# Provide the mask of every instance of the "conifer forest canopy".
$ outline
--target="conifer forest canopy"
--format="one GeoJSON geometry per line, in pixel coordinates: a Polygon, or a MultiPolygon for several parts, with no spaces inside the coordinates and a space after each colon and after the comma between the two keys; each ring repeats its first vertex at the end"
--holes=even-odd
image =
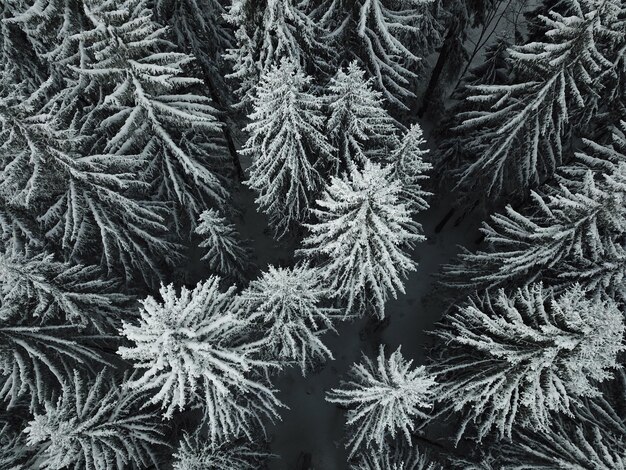
{"type": "Polygon", "coordinates": [[[0,470],[626,470],[626,0],[0,0],[0,470]]]}

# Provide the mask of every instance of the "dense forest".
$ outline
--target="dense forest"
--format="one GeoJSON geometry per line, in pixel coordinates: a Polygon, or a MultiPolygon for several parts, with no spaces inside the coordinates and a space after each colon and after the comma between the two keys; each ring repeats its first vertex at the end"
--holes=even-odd
{"type": "Polygon", "coordinates": [[[622,0],[0,0],[0,470],[103,470],[146,469],[203,470],[518,470],[525,469],[626,470],[626,345],[626,2],[622,0]]]}

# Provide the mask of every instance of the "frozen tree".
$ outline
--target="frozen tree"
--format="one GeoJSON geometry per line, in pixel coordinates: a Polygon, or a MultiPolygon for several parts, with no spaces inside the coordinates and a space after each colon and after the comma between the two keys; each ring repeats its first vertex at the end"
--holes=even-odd
{"type": "Polygon", "coordinates": [[[563,151],[568,149],[576,130],[586,125],[621,95],[619,70],[623,63],[622,49],[626,43],[626,35],[617,19],[622,8],[619,0],[609,0],[604,2],[567,0],[570,7],[566,16],[552,11],[548,17],[543,17],[547,30],[543,41],[510,48],[509,54],[516,73],[513,83],[502,85],[481,85],[469,88],[471,93],[467,99],[476,106],[461,115],[460,131],[473,136],[467,152],[478,157],[463,168],[460,184],[466,189],[481,186],[490,197],[496,198],[510,193],[522,195],[531,187],[550,177],[562,162],[563,151]]]}
{"type": "Polygon", "coordinates": [[[313,366],[316,362],[334,358],[331,351],[325,346],[320,337],[326,330],[334,331],[332,321],[337,311],[324,305],[330,295],[318,270],[302,265],[291,268],[276,268],[272,266],[257,279],[251,282],[248,288],[239,295],[238,302],[247,320],[253,323],[262,335],[266,350],[272,358],[281,361],[296,361],[304,373],[309,366],[313,366]]]}
{"type": "Polygon", "coordinates": [[[417,76],[414,71],[422,58],[428,55],[438,40],[437,26],[431,15],[432,0],[326,0],[319,9],[320,22],[330,31],[329,36],[337,39],[339,44],[345,44],[348,51],[357,56],[372,77],[377,88],[382,91],[386,99],[398,107],[408,109],[404,101],[414,95],[411,90],[417,76]]]}
{"type": "Polygon", "coordinates": [[[120,284],[114,280],[107,280],[99,268],[92,266],[72,265],[56,261],[52,255],[41,254],[31,257],[16,256],[12,257],[0,253],[0,320],[16,316],[23,316],[25,311],[42,322],[52,319],[61,319],[78,326],[92,326],[101,333],[110,332],[120,321],[130,297],[114,291],[120,284]]]}
{"type": "Polygon", "coordinates": [[[322,36],[326,33],[308,14],[306,10],[307,3],[300,0],[232,0],[226,17],[235,29],[236,46],[227,52],[226,58],[232,62],[233,72],[230,76],[238,81],[240,100],[245,105],[250,102],[260,78],[286,58],[298,69],[312,73],[328,73],[330,66],[328,61],[333,51],[322,36]]]}
{"type": "Polygon", "coordinates": [[[456,440],[464,434],[468,425],[475,425],[478,438],[482,439],[492,431],[501,437],[511,438],[514,426],[530,427],[547,431],[555,413],[568,413],[581,398],[600,395],[596,384],[612,377],[611,370],[617,367],[617,355],[623,350],[622,339],[624,328],[622,314],[613,301],[588,300],[580,286],[576,285],[557,298],[539,284],[534,284],[509,295],[502,290],[495,295],[485,294],[483,298],[474,299],[450,314],[435,333],[445,345],[443,361],[439,364],[441,389],[437,396],[445,411],[462,412],[462,419],[456,440]]]}
{"type": "Polygon", "coordinates": [[[257,451],[250,443],[240,440],[232,442],[222,443],[215,447],[209,442],[205,442],[196,436],[185,434],[181,440],[178,450],[174,455],[173,470],[256,470],[260,468],[267,454],[257,451]]]}
{"type": "Polygon", "coordinates": [[[428,149],[423,148],[426,142],[423,136],[422,128],[418,124],[413,124],[402,138],[397,149],[391,153],[389,161],[393,168],[393,178],[400,180],[402,187],[402,193],[401,198],[413,212],[420,212],[427,209],[429,206],[426,199],[430,194],[422,189],[423,182],[428,178],[425,173],[432,168],[431,164],[424,161],[423,157],[428,153],[428,149]]]}
{"type": "Polygon", "coordinates": [[[124,358],[134,362],[134,367],[143,370],[141,375],[128,382],[129,388],[151,391],[150,403],[162,404],[166,417],[171,417],[176,409],[181,410],[197,405],[203,409],[209,432],[209,439],[212,443],[243,433],[249,436],[252,425],[260,424],[263,417],[273,419],[278,417],[277,410],[281,405],[268,384],[265,373],[274,363],[256,359],[260,344],[248,339],[249,323],[235,315],[233,303],[236,289],[232,286],[225,291],[220,290],[219,277],[210,277],[207,281],[200,283],[191,291],[183,286],[179,296],[172,285],[160,287],[162,303],[151,297],[143,300],[138,324],[123,323],[122,335],[132,342],[130,346],[119,348],[118,352],[124,358]]]}
{"type": "Polygon", "coordinates": [[[425,452],[421,452],[418,446],[414,443],[408,444],[396,440],[395,442],[390,443],[386,441],[380,449],[374,447],[369,450],[358,455],[355,464],[351,465],[350,470],[440,470],[442,467],[430,460],[425,452]]]}
{"type": "Polygon", "coordinates": [[[27,436],[27,444],[37,450],[41,469],[50,470],[72,469],[117,470],[158,466],[158,460],[153,448],[166,443],[162,439],[163,429],[153,413],[140,410],[145,403],[141,394],[123,389],[111,379],[106,372],[101,372],[92,383],[74,372],[73,380],[64,387],[62,395],[56,400],[46,402],[44,413],[36,413],[24,431],[27,436]]]}
{"type": "Polygon", "coordinates": [[[331,390],[327,396],[326,400],[349,408],[347,422],[350,435],[347,445],[351,456],[360,448],[370,448],[374,442],[379,451],[383,450],[385,437],[402,433],[409,443],[411,434],[418,426],[416,420],[429,418],[428,411],[433,405],[435,398],[436,382],[423,366],[412,368],[412,361],[404,359],[399,348],[387,358],[382,345],[375,363],[364,355],[362,363],[353,365],[350,371],[350,380],[341,382],[341,388],[331,390]]]}
{"type": "Polygon", "coordinates": [[[487,248],[474,253],[466,251],[460,255],[458,263],[445,267],[448,283],[464,287],[496,287],[520,282],[525,283],[540,279],[547,284],[562,289],[577,281],[589,291],[608,294],[620,302],[624,302],[624,284],[626,264],[626,247],[623,241],[626,230],[626,161],[617,148],[603,146],[587,141],[588,152],[579,154],[580,163],[572,167],[560,177],[560,184],[546,190],[543,196],[532,192],[533,203],[521,213],[508,205],[504,213],[492,216],[491,222],[482,227],[487,248]],[[599,168],[593,163],[593,159],[604,160],[599,168]]]}
{"type": "Polygon", "coordinates": [[[383,101],[381,93],[372,89],[372,79],[366,79],[364,72],[354,60],[347,66],[346,70],[340,69],[329,83],[326,95],[326,99],[330,112],[330,116],[327,123],[328,134],[332,143],[338,151],[339,159],[334,165],[335,174],[357,166],[361,166],[369,159],[377,161],[386,158],[391,150],[396,147],[396,122],[383,107],[383,101]]]}
{"type": "MultiPolygon", "coordinates": [[[[71,131],[57,129],[57,123],[49,114],[39,114],[34,111],[42,97],[37,94],[25,96],[17,90],[0,101],[0,138],[4,141],[0,150],[0,197],[7,199],[9,210],[23,208],[45,227],[45,237],[54,242],[67,260],[75,262],[94,261],[110,272],[121,273],[127,280],[140,276],[148,283],[152,283],[154,274],[161,272],[155,259],[170,261],[176,258],[177,246],[163,238],[166,228],[164,224],[165,205],[140,200],[139,196],[148,189],[148,185],[137,180],[136,171],[138,159],[105,155],[87,155],[83,153],[82,139],[71,131]]],[[[19,223],[20,232],[25,233],[30,229],[19,223]]]]}
{"type": "Polygon", "coordinates": [[[94,342],[78,328],[72,325],[42,324],[40,319],[33,319],[28,312],[22,312],[9,318],[1,318],[0,329],[0,399],[6,401],[8,409],[15,406],[23,399],[28,400],[31,410],[46,400],[52,392],[67,382],[74,370],[83,370],[101,366],[107,363],[106,359],[92,347],[94,342]]]}
{"type": "Polygon", "coordinates": [[[346,315],[369,313],[384,318],[384,305],[389,295],[396,296],[397,292],[404,292],[403,278],[417,266],[406,251],[425,238],[419,234],[421,227],[411,219],[409,208],[400,199],[402,188],[400,181],[391,179],[392,168],[366,162],[362,171],[354,169],[342,179],[333,176],[318,204],[319,208],[312,211],[318,222],[306,225],[310,233],[303,241],[304,248],[298,252],[304,257],[318,261],[320,265],[320,275],[326,280],[332,294],[346,304],[346,315]]]}
{"type": "Polygon", "coordinates": [[[332,149],[323,132],[322,100],[308,90],[311,80],[292,61],[284,60],[263,76],[257,88],[253,113],[249,116],[252,121],[245,129],[251,134],[241,153],[251,155],[253,159],[247,184],[259,194],[256,201],[262,211],[268,214],[277,234],[281,237],[290,228],[304,220],[313,199],[321,185],[322,177],[320,173],[330,160],[332,149]]]}
{"type": "Polygon", "coordinates": [[[15,420],[7,416],[6,421],[0,418],[0,468],[7,470],[25,470],[28,468],[34,468],[35,462],[33,462],[32,455],[29,455],[23,434],[18,432],[15,428],[15,420]]]}
{"type": "Polygon", "coordinates": [[[250,252],[240,239],[235,226],[224,217],[216,209],[208,209],[200,215],[195,232],[204,239],[198,247],[207,249],[207,253],[201,259],[208,262],[210,268],[214,273],[237,280],[243,280],[246,276],[246,271],[250,265],[250,252]]]}
{"type": "Polygon", "coordinates": [[[153,192],[163,200],[174,202],[192,224],[209,204],[223,204],[228,195],[220,170],[226,167],[220,138],[221,128],[209,98],[195,93],[192,87],[202,84],[201,80],[187,75],[185,69],[192,60],[191,56],[174,50],[174,46],[165,39],[167,29],[155,22],[146,0],[124,0],[121,4],[100,0],[93,0],[86,5],[86,13],[94,28],[82,32],[77,38],[90,58],[74,68],[77,74],[92,82],[103,83],[103,88],[95,86],[97,104],[90,113],[103,116],[97,122],[106,137],[99,152],[120,157],[110,159],[115,162],[130,158],[144,162],[139,175],[154,186],[153,192]]]}
{"type": "Polygon", "coordinates": [[[503,470],[545,470],[557,468],[607,470],[626,470],[626,448],[624,442],[626,435],[626,425],[613,409],[621,408],[618,403],[608,403],[602,398],[587,403],[575,409],[570,416],[562,416],[555,420],[549,433],[541,433],[528,429],[519,430],[514,436],[515,440],[504,445],[502,451],[503,470]]]}

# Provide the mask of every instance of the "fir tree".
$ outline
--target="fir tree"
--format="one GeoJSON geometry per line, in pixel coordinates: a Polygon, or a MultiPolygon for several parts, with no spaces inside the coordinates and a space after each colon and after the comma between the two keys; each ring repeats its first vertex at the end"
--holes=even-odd
{"type": "Polygon", "coordinates": [[[30,258],[19,256],[12,257],[0,254],[0,319],[23,316],[25,311],[42,322],[53,320],[63,320],[70,324],[83,327],[90,326],[102,333],[109,332],[119,323],[124,315],[124,308],[129,302],[131,298],[115,291],[119,284],[116,280],[107,280],[101,271],[97,267],[91,266],[72,265],[55,261],[52,255],[39,254],[30,258]]]}
{"type": "Polygon", "coordinates": [[[462,412],[463,416],[457,436],[457,442],[470,424],[476,426],[476,434],[480,440],[493,431],[500,437],[511,438],[514,426],[528,427],[544,430],[548,429],[556,413],[569,413],[579,399],[601,395],[596,384],[612,377],[611,371],[617,367],[617,355],[623,350],[622,339],[624,328],[622,314],[612,301],[588,300],[579,285],[573,287],[557,298],[539,284],[535,284],[508,295],[502,290],[495,295],[486,294],[451,313],[435,333],[445,344],[445,354],[439,366],[438,381],[442,384],[438,397],[445,411],[462,412]]]}
{"type": "Polygon", "coordinates": [[[342,382],[341,388],[330,390],[326,400],[349,408],[347,423],[350,434],[347,445],[350,449],[351,457],[361,447],[370,448],[373,442],[378,446],[378,450],[384,452],[384,443],[386,436],[394,437],[401,432],[409,443],[412,432],[417,428],[416,419],[428,419],[427,411],[434,405],[436,381],[426,372],[424,366],[412,368],[412,360],[407,361],[402,355],[399,348],[387,358],[382,345],[375,363],[363,356],[363,363],[353,365],[350,371],[350,380],[342,382]]]}
{"type": "Polygon", "coordinates": [[[24,431],[28,445],[36,449],[41,469],[52,470],[70,469],[119,470],[133,468],[145,468],[152,465],[158,467],[159,461],[154,448],[165,443],[162,438],[163,432],[162,426],[149,411],[138,411],[145,403],[141,394],[123,389],[109,378],[106,372],[101,372],[93,382],[88,382],[76,372],[71,382],[67,384],[58,400],[47,402],[44,413],[36,413],[24,431]]]}
{"type": "Polygon", "coordinates": [[[234,311],[234,287],[221,291],[218,277],[210,277],[206,282],[200,283],[191,291],[183,287],[179,296],[172,285],[160,287],[163,304],[152,297],[143,300],[138,324],[123,323],[122,335],[133,343],[127,347],[120,347],[118,353],[125,359],[135,361],[135,368],[143,369],[142,374],[127,383],[133,389],[150,391],[152,395],[149,402],[162,405],[166,417],[171,417],[175,411],[199,406],[203,409],[211,443],[215,443],[243,433],[249,436],[253,425],[261,424],[262,418],[278,418],[277,408],[281,406],[267,382],[265,371],[277,364],[257,359],[260,344],[248,339],[249,323],[237,317],[234,311]]]}
{"type": "Polygon", "coordinates": [[[561,164],[563,151],[568,151],[574,131],[589,124],[592,119],[621,94],[620,88],[615,79],[623,59],[620,52],[626,42],[626,36],[622,22],[616,21],[622,8],[619,1],[594,2],[567,0],[573,7],[567,17],[553,11],[550,16],[541,18],[547,25],[544,41],[511,48],[509,53],[517,74],[514,82],[507,85],[481,85],[470,89],[472,93],[467,99],[476,104],[476,108],[463,114],[460,130],[474,136],[467,151],[480,157],[464,168],[459,182],[466,189],[482,185],[493,199],[508,194],[522,194],[552,175],[561,164]]]}
{"type": "Polygon", "coordinates": [[[421,59],[427,55],[438,41],[437,25],[430,14],[433,0],[401,0],[397,1],[379,0],[327,0],[319,9],[320,21],[330,32],[330,37],[336,38],[340,44],[347,44],[348,50],[357,56],[374,80],[375,85],[384,95],[386,100],[401,108],[407,109],[406,99],[415,96],[411,89],[417,76],[414,71],[421,59]]]}
{"type": "Polygon", "coordinates": [[[248,288],[239,295],[238,302],[247,320],[255,324],[262,335],[266,350],[271,357],[279,361],[296,361],[304,373],[308,367],[314,366],[317,362],[333,358],[331,351],[325,346],[320,337],[326,330],[334,331],[332,321],[337,311],[324,305],[331,294],[324,286],[318,270],[305,266],[297,266],[293,268],[276,268],[272,266],[257,279],[251,282],[248,288]]]}
{"type": "Polygon", "coordinates": [[[372,447],[368,452],[362,453],[357,457],[356,462],[349,468],[352,470],[439,470],[443,468],[436,463],[431,461],[426,453],[420,450],[416,443],[407,444],[397,440],[391,443],[386,440],[380,449],[372,447]]]}
{"type": "Polygon", "coordinates": [[[215,446],[198,438],[185,434],[180,442],[179,448],[174,455],[173,470],[256,470],[260,468],[267,455],[257,450],[250,443],[237,441],[225,443],[215,446]]]}
{"type": "Polygon", "coordinates": [[[504,213],[492,216],[491,222],[482,227],[487,248],[475,253],[466,251],[459,256],[459,263],[444,267],[449,284],[465,287],[493,287],[530,282],[539,279],[560,290],[578,281],[587,290],[598,294],[605,293],[620,302],[624,301],[625,247],[623,241],[626,225],[625,201],[626,195],[626,161],[616,139],[616,147],[603,146],[587,141],[587,153],[579,153],[579,162],[562,173],[559,186],[547,188],[543,196],[533,192],[533,203],[521,213],[508,206],[504,213]],[[603,162],[597,166],[594,160],[603,162]]]}
{"type": "MultiPolygon", "coordinates": [[[[0,100],[0,137],[4,139],[0,154],[0,196],[7,201],[7,216],[11,217],[18,209],[23,209],[45,229],[45,235],[63,254],[65,259],[74,262],[94,261],[110,272],[119,273],[128,280],[141,275],[147,284],[152,283],[154,274],[161,272],[155,258],[171,261],[176,257],[177,246],[164,239],[164,204],[141,201],[139,196],[146,191],[148,185],[136,179],[137,159],[85,154],[82,140],[73,131],[58,129],[57,123],[50,115],[37,113],[36,108],[42,97],[36,93],[30,96],[21,95],[19,90],[0,100]]],[[[14,218],[5,230],[18,229],[30,238],[31,227],[14,218]]]]}
{"type": "Polygon", "coordinates": [[[185,69],[192,60],[191,56],[174,50],[174,46],[165,39],[166,28],[155,22],[145,0],[126,0],[120,5],[101,0],[95,0],[87,6],[86,13],[94,28],[81,33],[78,38],[91,58],[75,68],[77,73],[89,80],[105,84],[104,89],[95,88],[99,96],[92,112],[104,115],[97,123],[106,131],[107,137],[100,152],[120,156],[116,161],[131,157],[144,163],[140,173],[141,178],[153,185],[153,191],[162,200],[176,203],[177,207],[193,224],[201,212],[211,204],[223,204],[228,196],[223,175],[217,170],[227,167],[220,138],[221,126],[214,115],[215,111],[208,97],[194,93],[192,87],[200,85],[202,81],[186,74],[185,69]]]}
{"type": "Polygon", "coordinates": [[[106,358],[93,348],[93,341],[76,327],[70,325],[40,324],[39,320],[33,319],[25,312],[20,312],[22,316],[14,316],[8,319],[3,317],[0,327],[0,398],[7,403],[7,408],[11,408],[24,400],[28,402],[31,410],[42,404],[62,386],[68,382],[75,370],[87,370],[107,364],[106,358]]]}
{"type": "Polygon", "coordinates": [[[332,51],[323,37],[324,31],[317,22],[310,18],[305,8],[308,2],[296,0],[233,0],[226,16],[227,19],[235,29],[236,47],[227,51],[226,58],[232,62],[233,72],[229,77],[237,80],[239,85],[238,92],[241,104],[247,105],[251,100],[260,77],[268,73],[283,60],[287,59],[299,70],[311,73],[328,73],[330,66],[329,61],[332,51]]]}
{"type": "Polygon", "coordinates": [[[413,212],[420,212],[429,208],[426,198],[431,194],[422,189],[422,184],[428,177],[425,173],[432,168],[431,164],[422,159],[428,153],[428,149],[424,149],[425,141],[421,127],[417,124],[413,124],[402,138],[397,149],[391,154],[389,162],[394,168],[393,178],[400,180],[402,187],[402,195],[401,199],[410,207],[413,212]]]}
{"type": "Polygon", "coordinates": [[[258,193],[256,201],[262,211],[270,215],[270,221],[279,237],[284,235],[288,229],[305,220],[313,198],[321,186],[322,177],[320,173],[331,158],[332,149],[322,131],[323,120],[321,99],[313,95],[308,89],[311,80],[292,62],[283,59],[278,67],[274,67],[261,79],[254,102],[254,112],[250,115],[251,123],[244,129],[251,134],[242,151],[253,158],[248,185],[258,193]]]}
{"type": "Polygon", "coordinates": [[[201,259],[208,262],[210,270],[219,275],[240,281],[246,278],[246,271],[250,265],[250,251],[241,241],[234,225],[213,208],[205,211],[200,215],[195,232],[204,239],[198,247],[207,249],[207,253],[201,259]]]}
{"type": "Polygon", "coordinates": [[[360,69],[356,62],[351,62],[344,72],[343,68],[331,79],[326,96],[326,100],[330,111],[330,116],[326,126],[331,142],[337,149],[339,158],[334,165],[334,173],[338,175],[341,171],[350,170],[355,166],[362,167],[368,159],[379,161],[387,157],[389,152],[396,147],[396,122],[389,115],[383,106],[383,101],[381,93],[372,89],[372,79],[366,79],[364,70],[360,69]]]}
{"type": "Polygon", "coordinates": [[[354,169],[342,179],[333,177],[313,213],[318,222],[307,225],[310,233],[303,241],[304,248],[299,252],[304,257],[321,260],[320,273],[326,279],[332,294],[346,304],[346,315],[369,313],[384,318],[384,305],[389,295],[396,296],[397,292],[404,292],[403,278],[417,266],[408,255],[407,249],[425,238],[419,234],[420,226],[411,220],[410,212],[406,204],[400,201],[402,187],[399,181],[391,179],[392,168],[366,162],[362,171],[354,169]]]}

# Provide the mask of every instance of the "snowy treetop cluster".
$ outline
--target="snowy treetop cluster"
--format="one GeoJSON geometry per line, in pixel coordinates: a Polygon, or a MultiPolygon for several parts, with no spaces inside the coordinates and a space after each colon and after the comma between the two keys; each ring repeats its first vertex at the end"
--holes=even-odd
{"type": "MultiPolygon", "coordinates": [[[[561,468],[600,470],[626,469],[626,376],[623,371],[626,294],[626,2],[615,0],[3,0],[0,7],[0,469],[119,470],[131,469],[236,470],[272,468],[341,470],[534,469],[561,468]],[[384,333],[396,316],[391,300],[414,295],[419,254],[444,239],[436,238],[457,211],[456,227],[467,217],[483,220],[480,240],[438,264],[429,298],[440,296],[426,360],[384,333]],[[322,397],[310,395],[306,404],[346,423],[341,439],[310,428],[336,454],[331,460],[309,448],[296,463],[277,455],[284,417],[293,412],[290,393],[309,380],[324,387],[322,397]],[[356,344],[361,360],[346,350],[356,344]],[[437,223],[440,208],[449,213],[437,223]]],[[[410,315],[423,316],[421,301],[410,315]]]]}

